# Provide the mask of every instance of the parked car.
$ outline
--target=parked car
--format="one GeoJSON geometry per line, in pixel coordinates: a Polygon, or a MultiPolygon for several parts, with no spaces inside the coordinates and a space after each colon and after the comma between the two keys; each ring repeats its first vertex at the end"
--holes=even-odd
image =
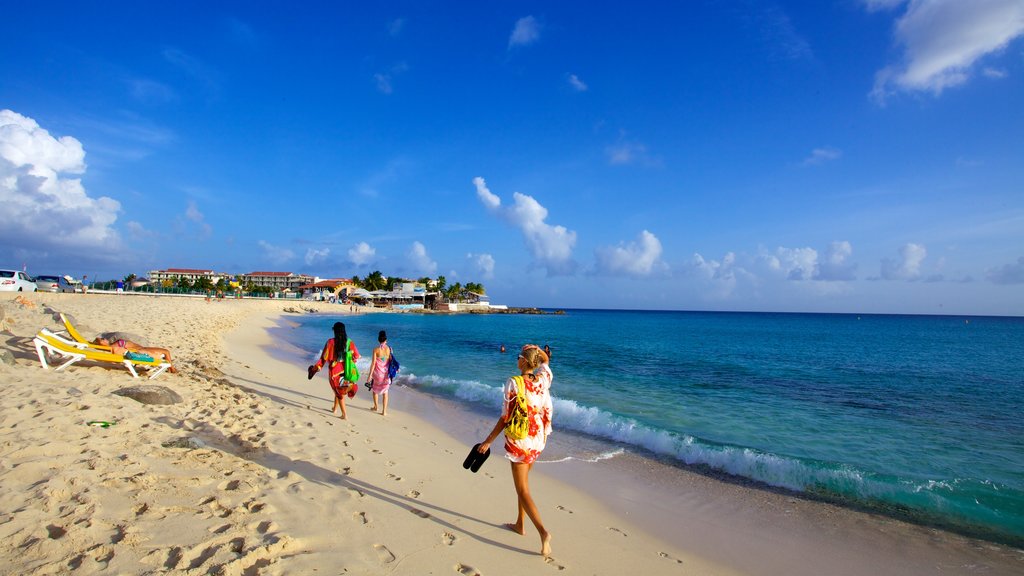
{"type": "Polygon", "coordinates": [[[33,292],[38,289],[31,277],[24,272],[15,270],[6,270],[0,269],[0,291],[22,291],[33,292]]]}
{"type": "Polygon", "coordinates": [[[76,291],[76,286],[70,283],[66,277],[50,275],[40,275],[35,277],[35,282],[38,290],[43,291],[53,292],[72,293],[76,291]]]}

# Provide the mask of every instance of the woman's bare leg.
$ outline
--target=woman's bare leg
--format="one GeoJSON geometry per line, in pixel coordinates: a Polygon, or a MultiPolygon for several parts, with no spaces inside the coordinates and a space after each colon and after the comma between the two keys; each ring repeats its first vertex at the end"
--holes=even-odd
{"type": "Polygon", "coordinates": [[[388,404],[388,396],[389,398],[388,392],[384,392],[381,394],[382,400],[382,406],[381,415],[386,415],[387,408],[388,404]]]}
{"type": "Polygon", "coordinates": [[[373,402],[372,411],[376,412],[377,410],[378,412],[378,393],[374,392],[372,394],[373,402]]]}
{"type": "Polygon", "coordinates": [[[538,511],[530,493],[528,483],[528,476],[533,464],[519,463],[511,462],[513,480],[517,494],[518,506],[517,523],[509,525],[510,529],[521,534],[525,534],[524,515],[529,517],[540,535],[541,541],[541,556],[549,557],[551,550],[550,542],[551,536],[544,527],[538,511]]]}

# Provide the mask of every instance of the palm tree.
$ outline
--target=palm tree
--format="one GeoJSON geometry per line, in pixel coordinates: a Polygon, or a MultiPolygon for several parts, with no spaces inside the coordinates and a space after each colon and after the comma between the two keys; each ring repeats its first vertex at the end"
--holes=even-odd
{"type": "Polygon", "coordinates": [[[364,284],[367,289],[372,291],[383,289],[386,285],[387,281],[380,271],[374,271],[364,280],[364,284]]]}

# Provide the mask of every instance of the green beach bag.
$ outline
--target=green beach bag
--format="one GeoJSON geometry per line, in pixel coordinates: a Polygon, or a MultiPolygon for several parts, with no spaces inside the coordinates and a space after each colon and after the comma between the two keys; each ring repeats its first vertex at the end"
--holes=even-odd
{"type": "Polygon", "coordinates": [[[517,396],[514,405],[510,406],[510,411],[505,428],[505,432],[508,437],[513,440],[519,440],[527,437],[529,433],[529,420],[525,395],[525,384],[522,376],[513,376],[517,386],[517,396]]]}
{"type": "Polygon", "coordinates": [[[352,358],[351,341],[347,340],[345,348],[344,371],[344,380],[348,382],[357,382],[360,375],[355,362],[352,358]]]}

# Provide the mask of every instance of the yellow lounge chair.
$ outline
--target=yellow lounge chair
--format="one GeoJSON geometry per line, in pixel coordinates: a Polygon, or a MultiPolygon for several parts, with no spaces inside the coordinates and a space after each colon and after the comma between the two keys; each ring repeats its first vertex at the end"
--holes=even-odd
{"type": "Polygon", "coordinates": [[[155,379],[172,365],[162,359],[144,360],[126,358],[108,351],[97,350],[86,346],[81,343],[71,342],[43,328],[33,341],[41,364],[44,369],[48,369],[47,356],[51,354],[59,357],[65,361],[54,369],[59,371],[81,360],[87,360],[102,363],[123,365],[135,378],[140,377],[135,367],[140,367],[154,370],[148,379],[155,379]]]}
{"type": "Polygon", "coordinates": [[[109,352],[112,348],[108,345],[100,345],[87,340],[80,334],[64,313],[58,313],[61,319],[69,336],[70,336],[73,341],[95,349],[109,352]]]}

